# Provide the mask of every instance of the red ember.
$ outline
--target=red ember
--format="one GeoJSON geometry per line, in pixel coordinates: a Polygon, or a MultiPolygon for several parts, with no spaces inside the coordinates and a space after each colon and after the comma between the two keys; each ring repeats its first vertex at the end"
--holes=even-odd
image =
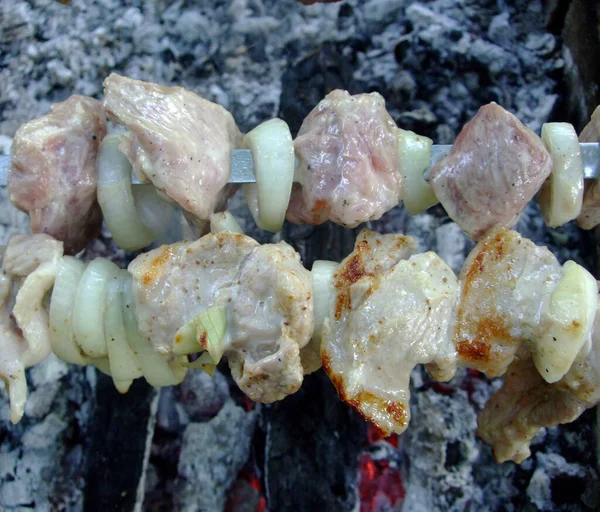
{"type": "Polygon", "coordinates": [[[387,461],[375,461],[367,454],[362,454],[360,460],[360,465],[361,475],[359,485],[359,490],[361,502],[360,512],[378,512],[384,510],[390,510],[390,506],[395,510],[399,510],[405,496],[405,491],[403,485],[401,476],[398,470],[391,467],[387,461]]]}

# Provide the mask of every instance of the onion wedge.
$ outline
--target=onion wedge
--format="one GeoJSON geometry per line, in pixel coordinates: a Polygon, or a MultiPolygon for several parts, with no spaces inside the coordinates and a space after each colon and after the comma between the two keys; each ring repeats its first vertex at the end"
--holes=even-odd
{"type": "Polygon", "coordinates": [[[295,169],[295,157],[292,137],[287,123],[279,119],[272,119],[261,124],[245,135],[243,145],[252,151],[256,184],[244,184],[245,195],[256,193],[258,210],[251,208],[251,211],[258,226],[262,229],[273,232],[278,232],[282,228],[291,193],[295,169]]]}
{"type": "Polygon", "coordinates": [[[215,213],[210,216],[210,231],[213,233],[228,232],[244,234],[243,230],[233,215],[229,211],[219,213],[215,213]]]}
{"type": "Polygon", "coordinates": [[[97,191],[98,200],[107,226],[118,246],[126,250],[137,250],[149,245],[167,229],[172,217],[173,207],[159,196],[152,185],[137,185],[132,189],[131,180],[132,166],[125,156],[119,149],[120,139],[119,135],[111,135],[104,138],[100,146],[97,161],[98,186],[97,191]]]}
{"type": "Polygon", "coordinates": [[[84,365],[90,362],[89,358],[82,352],[76,341],[72,324],[72,313],[78,286],[85,269],[85,264],[73,257],[64,256],[59,263],[58,271],[52,294],[50,305],[50,342],[53,352],[61,359],[69,363],[84,365]]]}
{"type": "Polygon", "coordinates": [[[300,350],[302,364],[304,375],[309,374],[314,372],[321,367],[321,332],[323,323],[325,319],[329,314],[331,303],[335,295],[335,289],[333,283],[335,273],[339,267],[338,263],[332,261],[318,260],[313,263],[311,271],[312,291],[315,321],[313,334],[308,344],[300,350]]]}
{"type": "Polygon", "coordinates": [[[404,186],[403,201],[405,206],[411,215],[422,213],[439,202],[431,186],[424,178],[424,172],[430,164],[432,140],[428,138],[406,130],[398,129],[398,161],[399,169],[404,178],[404,186]]]}
{"type": "Polygon", "coordinates": [[[77,343],[88,356],[95,358],[107,356],[107,350],[105,338],[104,320],[106,287],[109,279],[117,272],[118,268],[115,264],[104,258],[97,258],[89,263],[81,278],[77,289],[72,316],[72,323],[77,343]]]}
{"type": "Polygon", "coordinates": [[[190,367],[200,367],[211,375],[222,357],[225,350],[225,341],[227,330],[227,311],[222,307],[213,307],[200,313],[177,331],[173,345],[173,353],[180,355],[202,353],[197,361],[189,364],[190,367]]]}
{"type": "Polygon", "coordinates": [[[545,182],[539,192],[538,199],[545,222],[550,227],[558,227],[578,217],[581,212],[583,201],[583,191],[584,177],[583,166],[578,137],[574,127],[568,123],[546,123],[542,126],[541,135],[542,139],[552,158],[552,172],[550,176],[545,182]]]}
{"type": "Polygon", "coordinates": [[[329,314],[335,291],[333,283],[335,273],[339,267],[338,263],[332,261],[318,260],[313,263],[311,275],[313,293],[315,324],[313,338],[320,338],[322,325],[325,319],[329,314]]]}
{"type": "Polygon", "coordinates": [[[598,289],[596,280],[589,272],[579,265],[572,261],[567,261],[563,267],[564,272],[562,278],[551,295],[549,302],[542,312],[541,322],[542,334],[532,348],[533,361],[541,376],[549,383],[557,382],[566,374],[577,357],[579,352],[589,339],[596,313],[598,302],[598,289]]]}
{"type": "Polygon", "coordinates": [[[47,261],[38,267],[26,277],[17,294],[12,313],[27,342],[28,346],[23,355],[22,360],[25,367],[33,366],[46,358],[51,351],[50,339],[49,318],[48,312],[43,304],[45,295],[53,287],[58,269],[58,261],[47,261]]]}
{"type": "Polygon", "coordinates": [[[107,284],[106,298],[105,329],[105,334],[110,370],[115,386],[120,393],[126,393],[134,379],[143,375],[136,356],[129,345],[125,328],[121,304],[122,286],[121,270],[117,270],[110,277],[107,284]]]}
{"type": "Polygon", "coordinates": [[[106,375],[110,377],[111,376],[110,365],[108,357],[105,357],[101,358],[90,359],[90,364],[97,368],[99,371],[106,375]]]}

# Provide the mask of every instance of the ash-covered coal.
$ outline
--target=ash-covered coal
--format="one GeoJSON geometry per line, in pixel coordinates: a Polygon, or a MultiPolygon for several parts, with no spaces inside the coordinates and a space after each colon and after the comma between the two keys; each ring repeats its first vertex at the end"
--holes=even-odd
{"type": "Polygon", "coordinates": [[[0,508],[7,511],[40,510],[82,510],[85,484],[85,465],[87,460],[89,445],[87,441],[94,412],[94,394],[96,375],[91,369],[71,367],[51,355],[42,363],[28,372],[30,399],[25,409],[25,416],[17,426],[10,425],[8,400],[4,392],[0,391],[0,508]]]}
{"type": "MultiPolygon", "coordinates": [[[[214,510],[357,510],[366,511],[389,505],[395,510],[462,510],[468,507],[487,509],[591,510],[599,507],[592,411],[571,425],[548,429],[535,439],[532,457],[521,465],[493,463],[490,449],[475,437],[475,416],[498,383],[464,372],[448,386],[435,385],[422,368],[414,371],[410,427],[396,447],[382,439],[371,445],[364,422],[336,397],[333,387],[322,373],[308,377],[302,391],[278,404],[250,411],[223,374],[212,381],[193,373],[180,388],[161,390],[155,409],[149,406],[137,425],[156,426],[149,434],[108,419],[112,395],[98,395],[100,414],[96,410],[96,371],[62,366],[54,361],[48,373],[29,371],[32,399],[22,423],[15,427],[2,417],[0,443],[0,506],[8,510],[94,510],[93,493],[106,492],[106,509],[122,510],[124,489],[128,504],[144,501],[145,510],[173,510],[202,502],[214,510]],[[121,464],[119,480],[91,471],[100,446],[110,455],[128,445],[137,446],[132,464],[121,464]],[[102,428],[111,425],[111,441],[102,446],[102,428]],[[125,481],[143,483],[138,489],[118,487],[125,481]],[[152,442],[147,455],[138,441],[152,442]]],[[[159,83],[181,85],[229,108],[244,132],[276,114],[288,122],[294,134],[309,111],[333,88],[345,88],[354,93],[376,90],[386,98],[389,111],[400,126],[431,137],[436,143],[449,143],[483,103],[496,100],[537,131],[546,120],[563,120],[566,59],[561,41],[545,29],[543,1],[495,0],[356,0],[306,7],[293,0],[175,1],[73,0],[68,7],[51,0],[0,2],[0,144],[6,147],[20,124],[47,111],[50,105],[74,93],[102,96],[102,80],[112,71],[159,83]]],[[[473,244],[437,207],[425,215],[410,217],[399,207],[369,227],[385,232],[400,231],[416,237],[423,250],[434,249],[458,272],[473,244]]],[[[245,230],[262,242],[286,239],[299,250],[308,268],[315,259],[342,259],[352,247],[356,232],[333,226],[286,226],[281,236],[258,231],[239,195],[230,205],[245,230]]],[[[517,228],[537,243],[549,246],[561,261],[574,259],[592,266],[590,242],[573,226],[547,231],[535,205],[531,205],[517,228]]],[[[27,219],[14,211],[0,190],[0,243],[26,227],[27,219]]],[[[123,266],[127,257],[103,236],[85,256],[115,254],[123,266]]]]}

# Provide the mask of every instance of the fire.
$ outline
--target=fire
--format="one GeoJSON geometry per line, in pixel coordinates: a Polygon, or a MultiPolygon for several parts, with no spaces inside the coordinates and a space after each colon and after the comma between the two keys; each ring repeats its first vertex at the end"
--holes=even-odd
{"type": "Polygon", "coordinates": [[[360,459],[360,474],[359,491],[361,503],[360,512],[377,512],[383,510],[399,510],[405,496],[406,495],[401,476],[398,470],[391,467],[388,461],[383,460],[379,461],[374,461],[369,454],[364,453],[360,459]]]}

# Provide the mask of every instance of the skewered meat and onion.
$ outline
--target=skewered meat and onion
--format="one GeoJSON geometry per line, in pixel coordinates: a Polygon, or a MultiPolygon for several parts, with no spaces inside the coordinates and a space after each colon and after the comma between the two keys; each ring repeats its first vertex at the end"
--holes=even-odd
{"type": "Polygon", "coordinates": [[[194,223],[205,226],[211,214],[224,208],[227,200],[236,189],[228,184],[230,172],[232,149],[241,147],[242,137],[230,113],[222,107],[206,100],[180,87],[167,87],[122,77],[113,73],[104,82],[104,107],[109,119],[126,127],[130,131],[121,137],[121,149],[132,164],[137,177],[143,183],[151,183],[166,197],[179,205],[194,223]]]}
{"type": "Polygon", "coordinates": [[[561,267],[548,251],[504,228],[496,227],[474,248],[458,281],[449,267],[432,252],[417,254],[417,243],[409,237],[362,232],[352,253],[339,265],[331,262],[315,267],[315,277],[301,266],[298,254],[284,242],[262,245],[242,234],[225,231],[207,235],[197,241],[164,246],[137,257],[126,272],[100,257],[85,267],[77,259],[61,256],[61,244],[44,235],[13,237],[3,260],[3,344],[2,377],[9,383],[13,421],[19,420],[26,395],[23,368],[41,360],[51,350],[73,363],[92,364],[112,376],[116,387],[124,393],[135,378],[143,376],[156,386],[179,383],[190,365],[212,373],[222,356],[226,356],[237,384],[253,400],[270,403],[296,391],[312,368],[302,369],[303,361],[313,365],[317,351],[341,398],[386,433],[405,431],[410,418],[408,385],[413,366],[425,363],[435,380],[450,380],[459,364],[497,375],[510,372],[495,405],[511,390],[527,393],[531,406],[521,400],[510,413],[489,406],[480,417],[480,434],[492,443],[499,459],[523,460],[536,429],[571,420],[598,401],[598,333],[591,328],[598,309],[598,288],[592,276],[572,261],[561,267]],[[31,271],[18,291],[11,317],[6,282],[31,271]],[[513,440],[516,448],[506,448],[504,438],[515,425],[525,425],[522,436],[513,440]],[[33,316],[19,314],[20,296],[36,304],[33,316]],[[42,297],[53,286],[49,320],[42,297]],[[15,248],[39,244],[41,257],[15,248]],[[558,410],[550,413],[543,397],[556,397],[558,410]],[[64,321],[63,331],[48,334],[64,321]],[[185,358],[190,354],[200,354],[194,362],[185,358]],[[315,316],[322,325],[315,330],[315,316]],[[520,367],[529,374],[515,373],[520,367]]]}
{"type": "MultiPolygon", "coordinates": [[[[546,223],[554,226],[577,217],[582,203],[582,164],[575,132],[569,125],[545,124],[542,140],[497,104],[486,105],[464,129],[449,155],[431,170],[431,186],[422,176],[431,158],[431,140],[396,128],[379,94],[352,95],[335,90],[312,111],[294,142],[283,120],[267,121],[242,138],[229,112],[180,88],[164,87],[112,75],[105,82],[107,116],[130,131],[104,139],[97,159],[99,199],[107,224],[121,246],[138,249],[154,241],[171,209],[158,195],[182,206],[188,219],[203,229],[209,222],[214,232],[196,241],[164,246],[137,257],[126,272],[102,257],[86,265],[62,253],[62,243],[44,235],[13,238],[5,252],[0,287],[2,349],[0,374],[8,384],[13,422],[21,417],[27,392],[24,369],[44,358],[51,350],[68,363],[92,364],[112,377],[118,390],[125,393],[134,379],[143,376],[155,387],[180,383],[190,366],[212,373],[221,358],[226,355],[235,381],[251,399],[263,402],[277,401],[298,390],[305,375],[323,365],[343,399],[385,433],[405,431],[409,421],[409,380],[413,366],[424,363],[435,380],[450,380],[460,364],[496,377],[508,372],[504,386],[481,415],[479,433],[493,445],[498,459],[523,460],[528,454],[528,444],[539,428],[571,420],[598,401],[598,334],[593,325],[598,307],[598,287],[592,275],[572,261],[561,267],[551,253],[508,229],[538,189],[546,223]],[[341,263],[317,262],[310,273],[301,265],[299,255],[285,242],[261,245],[245,235],[231,214],[220,212],[235,187],[228,184],[232,151],[243,145],[252,150],[257,183],[244,188],[258,226],[277,232],[284,220],[317,224],[329,220],[351,227],[383,215],[404,196],[408,209],[415,214],[440,200],[452,218],[479,243],[468,258],[459,279],[435,253],[417,254],[417,243],[409,237],[362,232],[352,253],[341,263]],[[141,181],[154,184],[131,189],[131,167],[141,181]],[[497,410],[502,402],[514,403],[511,411],[497,410]],[[53,287],[49,306],[43,299],[53,287]]],[[[27,164],[24,138],[13,152],[13,201],[23,192],[28,165],[40,174],[35,159],[27,164]]],[[[61,155],[78,154],[81,121],[70,133],[68,125],[60,125],[61,155]]],[[[86,241],[80,208],[78,232],[56,229],[71,251],[86,241]]],[[[83,166],[95,188],[94,160],[102,134],[86,147],[83,166]]],[[[39,140],[53,140],[46,124],[68,101],[28,127],[41,126],[39,140]]],[[[57,184],[71,174],[60,158],[53,169],[57,184]]],[[[98,111],[92,99],[88,110],[75,107],[78,116],[98,111]]],[[[588,187],[583,203],[591,207],[593,189],[588,187]]],[[[594,119],[581,138],[594,137],[594,119]]],[[[593,224],[592,215],[584,214],[578,221],[593,224]]],[[[32,225],[43,205],[32,209],[32,225]]]]}
{"type": "MultiPolygon", "coordinates": [[[[384,100],[376,93],[351,96],[345,91],[333,91],[309,114],[294,141],[285,122],[275,119],[262,123],[243,138],[228,111],[181,88],[160,86],[111,74],[106,80],[104,105],[108,118],[126,127],[129,133],[112,135],[102,146],[97,162],[99,186],[98,196],[108,226],[119,246],[133,251],[151,243],[169,224],[171,210],[159,195],[182,207],[185,217],[201,232],[206,231],[210,214],[223,210],[236,185],[229,182],[233,151],[243,146],[252,150],[255,184],[242,180],[250,209],[259,227],[275,232],[281,229],[284,213],[290,222],[318,224],[329,220],[350,227],[378,218],[403,200],[410,213],[418,213],[441,201],[450,216],[475,240],[495,225],[512,226],[529,200],[540,190],[540,202],[547,225],[555,227],[578,216],[580,224],[587,228],[595,225],[594,203],[595,187],[589,185],[581,216],[583,165],[574,129],[566,123],[547,123],[542,130],[543,140],[495,102],[481,108],[477,115],[465,126],[448,155],[432,167],[429,184],[422,175],[432,159],[432,140],[398,128],[386,111],[384,100]],[[131,167],[140,181],[153,185],[129,187],[131,167]]],[[[63,153],[78,154],[77,128],[63,133],[63,153]]],[[[18,206],[26,208],[16,199],[29,196],[26,185],[18,181],[14,163],[10,181],[14,183],[12,195],[18,206]]],[[[594,119],[582,134],[582,140],[597,140],[594,119]]],[[[57,236],[69,245],[67,234],[58,231],[57,236]]],[[[27,124],[35,127],[51,114],[27,124]]],[[[89,99],[74,96],[72,102],[89,99]]]]}

